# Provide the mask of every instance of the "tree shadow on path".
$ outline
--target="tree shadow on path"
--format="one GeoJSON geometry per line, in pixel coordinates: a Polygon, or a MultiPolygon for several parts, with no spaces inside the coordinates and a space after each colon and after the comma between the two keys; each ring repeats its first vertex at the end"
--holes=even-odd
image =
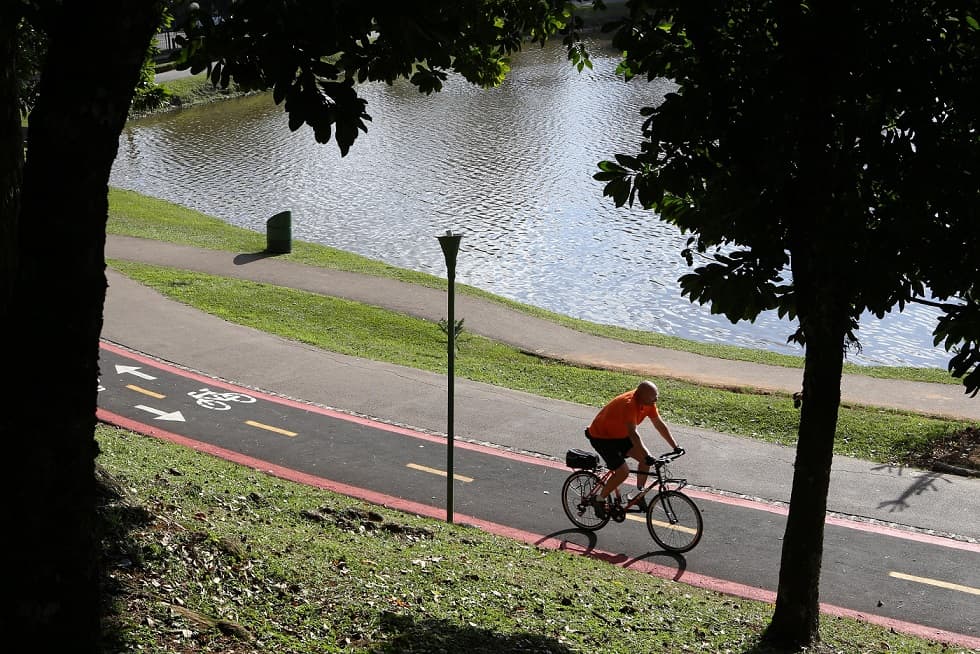
{"type": "MultiPolygon", "coordinates": [[[[902,493],[899,497],[891,500],[886,500],[879,503],[878,508],[881,509],[888,508],[890,512],[903,511],[911,507],[908,500],[915,496],[921,495],[928,491],[938,492],[940,489],[936,486],[936,482],[942,480],[948,484],[952,482],[944,478],[942,474],[934,472],[925,472],[912,477],[912,482],[902,493]]],[[[891,470],[892,466],[886,465],[873,468],[874,472],[885,469],[891,470]]]]}

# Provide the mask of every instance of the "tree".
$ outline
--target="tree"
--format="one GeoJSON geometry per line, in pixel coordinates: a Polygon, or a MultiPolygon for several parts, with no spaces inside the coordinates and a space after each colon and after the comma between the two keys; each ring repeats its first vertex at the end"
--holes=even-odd
{"type": "MultiPolygon", "coordinates": [[[[99,652],[101,602],[94,464],[98,451],[94,436],[100,335],[106,288],[104,251],[109,173],[149,43],[165,7],[163,0],[131,0],[124,3],[101,0],[22,0],[0,4],[0,138],[3,166],[0,177],[0,265],[4,283],[0,290],[0,322],[18,392],[0,418],[0,434],[7,447],[9,462],[3,477],[7,524],[18,529],[6,539],[13,554],[4,579],[5,601],[0,622],[9,641],[28,643],[34,652],[99,652]],[[40,68],[38,99],[30,114],[25,162],[19,122],[24,77],[14,45],[28,28],[42,35],[47,46],[40,68]]],[[[521,47],[526,37],[541,41],[569,25],[573,4],[562,0],[408,0],[373,3],[344,0],[297,0],[287,3],[239,0],[212,4],[204,2],[174,8],[173,16],[188,16],[187,65],[200,69],[214,61],[213,79],[224,85],[233,80],[250,88],[273,88],[276,100],[285,102],[292,128],[310,124],[318,141],[327,142],[333,133],[344,154],[370,118],[353,82],[408,77],[424,92],[437,91],[451,69],[486,87],[498,83],[507,70],[506,54],[521,47]]]]}
{"type": "Polygon", "coordinates": [[[934,334],[952,355],[950,369],[974,396],[980,386],[980,288],[974,252],[980,251],[978,99],[980,57],[977,2],[949,3],[925,0],[885,0],[862,3],[751,1],[747,0],[674,2],[630,0],[629,16],[615,26],[614,44],[625,53],[619,69],[627,80],[636,76],[669,78],[678,85],[660,106],[643,108],[641,152],[601,162],[596,177],[618,205],[637,202],[691,235],[683,252],[689,265],[707,259],[679,280],[683,294],[736,322],[772,309],[800,323],[791,338],[805,347],[801,413],[790,510],[784,538],[776,607],[764,640],[789,650],[819,640],[818,591],[826,502],[839,403],[842,365],[848,346],[857,346],[858,319],[867,310],[879,318],[909,302],[927,302],[942,309],[934,334]]]}
{"type": "Polygon", "coordinates": [[[156,1],[127,2],[124,10],[113,2],[69,2],[5,3],[2,15],[4,38],[28,22],[47,37],[36,102],[29,119],[27,161],[21,147],[19,100],[12,88],[19,80],[4,75],[3,152],[17,152],[17,158],[5,157],[2,223],[4,287],[0,301],[3,337],[16,390],[0,419],[0,430],[9,456],[4,485],[12,557],[5,574],[3,630],[34,651],[98,651],[100,607],[98,551],[94,461],[98,450],[94,440],[98,346],[106,284],[103,258],[109,173],[148,43],[160,13],[156,1]],[[112,34],[112,56],[97,57],[85,50],[101,32],[112,34]],[[79,72],[79,65],[98,67],[97,74],[79,72]],[[10,109],[12,95],[18,102],[10,109]]]}

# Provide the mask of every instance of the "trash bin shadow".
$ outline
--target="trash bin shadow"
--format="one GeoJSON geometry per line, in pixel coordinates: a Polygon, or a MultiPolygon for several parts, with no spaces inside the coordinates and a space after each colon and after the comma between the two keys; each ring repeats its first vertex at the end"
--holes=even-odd
{"type": "Polygon", "coordinates": [[[245,265],[267,258],[271,258],[279,256],[279,254],[271,252],[267,251],[262,251],[250,253],[242,253],[235,256],[232,262],[236,265],[245,265]]]}

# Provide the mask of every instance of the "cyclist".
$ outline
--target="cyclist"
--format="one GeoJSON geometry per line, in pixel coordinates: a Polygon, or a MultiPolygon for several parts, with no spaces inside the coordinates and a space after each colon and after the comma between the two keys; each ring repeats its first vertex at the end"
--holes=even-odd
{"type": "MultiPolygon", "coordinates": [[[[634,458],[638,463],[637,488],[642,489],[646,483],[652,457],[643,442],[637,430],[637,425],[648,417],[666,442],[673,448],[675,453],[683,453],[683,449],[678,446],[668,427],[660,417],[657,407],[659,391],[656,385],[650,381],[643,381],[634,390],[628,391],[614,398],[600,410],[585,432],[590,444],[600,455],[613,473],[594,502],[595,513],[601,519],[606,518],[608,497],[629,476],[629,469],[625,457],[634,458]]],[[[642,511],[646,510],[645,498],[641,498],[637,506],[642,511]]]]}

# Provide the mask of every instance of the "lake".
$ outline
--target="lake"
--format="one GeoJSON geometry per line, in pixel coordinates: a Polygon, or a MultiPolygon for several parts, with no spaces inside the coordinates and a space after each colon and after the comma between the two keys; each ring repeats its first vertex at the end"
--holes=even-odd
{"type": "MultiPolygon", "coordinates": [[[[681,297],[676,279],[689,270],[680,254],[687,237],[642,209],[617,208],[601,194],[602,184],[593,180],[597,162],[620,152],[635,153],[640,136],[639,107],[659,102],[671,88],[669,81],[623,80],[615,76],[616,56],[597,40],[590,45],[595,69],[578,72],[570,65],[560,44],[533,46],[514,57],[512,73],[501,87],[485,91],[453,77],[441,93],[423,96],[407,83],[365,85],[361,92],[374,119],[344,158],[334,143],[317,145],[308,126],[289,133],[285,112],[266,94],[186,109],[130,122],[123,132],[110,183],[196,209],[239,226],[265,232],[265,221],[279,211],[291,210],[293,237],[347,250],[403,267],[446,276],[444,259],[435,236],[449,229],[463,233],[456,280],[509,298],[582,319],[706,341],[802,355],[801,349],[784,342],[796,325],[768,313],[751,323],[734,325],[681,297]]],[[[869,316],[860,323],[861,352],[848,355],[854,363],[945,367],[947,353],[931,344],[936,310],[916,305],[880,321],[869,316]]]]}

